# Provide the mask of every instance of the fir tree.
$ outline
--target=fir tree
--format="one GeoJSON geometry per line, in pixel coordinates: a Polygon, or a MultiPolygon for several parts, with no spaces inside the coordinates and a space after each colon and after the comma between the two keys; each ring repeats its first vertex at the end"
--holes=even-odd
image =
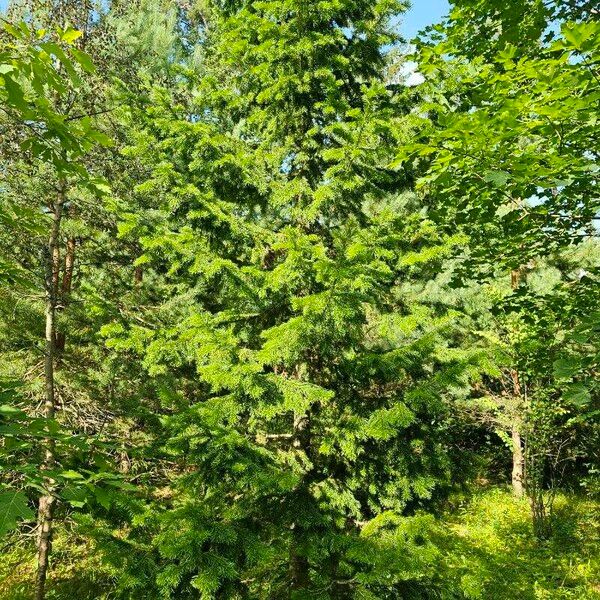
{"type": "Polygon", "coordinates": [[[402,7],[397,1],[365,2],[250,1],[239,8],[214,13],[206,44],[205,65],[193,111],[159,89],[132,154],[145,160],[154,173],[137,191],[164,200],[155,216],[124,214],[128,230],[144,228],[142,264],[167,277],[172,291],[155,314],[155,325],[131,327],[124,321],[103,329],[111,347],[140,353],[151,375],[175,387],[161,398],[172,415],[165,419],[164,450],[182,473],[169,488],[169,507],[159,519],[139,520],[160,530],[152,542],[159,553],[157,587],[166,597],[192,597],[194,588],[204,597],[346,597],[376,589],[397,589],[417,571],[408,540],[405,555],[380,564],[379,532],[432,497],[450,479],[451,463],[430,424],[444,417],[443,396],[477,376],[485,354],[476,346],[468,352],[443,343],[441,335],[458,326],[458,318],[443,307],[419,306],[405,286],[407,279],[426,277],[459,239],[442,237],[415,205],[408,180],[388,168],[397,140],[393,125],[404,111],[402,96],[385,84],[386,48],[398,40],[388,25],[402,7]]]}

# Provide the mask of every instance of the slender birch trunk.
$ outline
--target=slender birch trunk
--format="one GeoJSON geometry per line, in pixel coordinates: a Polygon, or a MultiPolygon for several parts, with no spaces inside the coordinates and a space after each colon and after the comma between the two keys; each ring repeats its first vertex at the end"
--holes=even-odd
{"type": "MultiPolygon", "coordinates": [[[[51,230],[45,257],[45,268],[46,272],[45,283],[45,360],[44,364],[45,396],[43,407],[43,416],[49,420],[55,417],[56,405],[55,383],[54,379],[56,347],[56,309],[59,284],[60,258],[60,250],[59,245],[61,224],[65,195],[64,182],[61,182],[59,192],[51,208],[52,219],[51,230]]],[[[45,477],[45,484],[47,493],[40,498],[38,512],[37,571],[35,586],[35,600],[43,600],[45,596],[45,588],[51,547],[55,501],[54,490],[54,480],[50,477],[45,477]]],[[[54,439],[49,437],[44,440],[44,453],[42,470],[47,471],[53,468],[56,462],[54,439]]]]}
{"type": "Polygon", "coordinates": [[[515,413],[512,418],[511,430],[512,448],[512,487],[514,496],[518,498],[522,497],[524,493],[525,470],[525,461],[521,431],[523,421],[521,415],[519,414],[522,410],[522,393],[521,384],[518,372],[514,369],[510,371],[513,384],[513,393],[516,403],[514,410],[515,413]]]}
{"type": "MultiPolygon", "coordinates": [[[[523,419],[519,413],[523,410],[521,382],[517,371],[513,369],[511,372],[511,376],[513,384],[513,394],[516,404],[511,426],[512,452],[512,485],[513,495],[518,498],[522,498],[524,493],[525,472],[525,461],[521,431],[523,419]]],[[[511,273],[511,286],[514,291],[520,285],[521,277],[521,269],[514,269],[511,273]]]]}
{"type": "MultiPolygon", "coordinates": [[[[63,310],[68,306],[71,291],[75,260],[76,240],[70,237],[67,241],[64,262],[64,267],[62,281],[60,288],[60,297],[56,297],[56,305],[57,309],[63,310]]],[[[66,342],[66,332],[57,330],[55,338],[55,351],[60,352],[64,351],[66,342]]]]}
{"type": "Polygon", "coordinates": [[[524,493],[524,466],[525,462],[524,457],[523,448],[519,423],[515,420],[512,425],[512,454],[513,458],[512,477],[512,483],[513,495],[518,498],[522,498],[524,493]]]}

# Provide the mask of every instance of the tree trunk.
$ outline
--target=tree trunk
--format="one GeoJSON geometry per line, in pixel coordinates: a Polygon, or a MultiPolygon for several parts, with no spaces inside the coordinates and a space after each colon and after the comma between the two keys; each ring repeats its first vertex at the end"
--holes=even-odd
{"type": "Polygon", "coordinates": [[[143,280],[143,267],[139,265],[134,268],[134,282],[135,286],[138,286],[142,284],[143,280]]]}
{"type": "Polygon", "coordinates": [[[76,240],[70,237],[67,241],[64,270],[62,284],[62,298],[61,298],[63,305],[66,305],[71,291],[74,268],[75,256],[76,240]]]}
{"type": "Polygon", "coordinates": [[[521,276],[521,270],[519,269],[513,269],[511,272],[511,287],[513,290],[517,289],[520,284],[521,276]]]}
{"type": "MultiPolygon", "coordinates": [[[[61,188],[55,202],[52,207],[52,220],[51,231],[45,255],[45,293],[46,297],[45,316],[45,359],[44,363],[45,395],[43,407],[43,415],[46,420],[55,419],[56,401],[54,375],[54,368],[56,349],[56,311],[60,265],[59,237],[64,201],[64,184],[61,188]]],[[[45,589],[52,538],[54,503],[55,505],[54,489],[55,481],[50,477],[45,477],[46,494],[40,498],[38,511],[37,572],[35,587],[35,600],[43,600],[45,596],[45,589]]],[[[52,469],[55,464],[55,441],[49,437],[44,440],[44,456],[41,470],[46,471],[52,469]]]]}
{"type": "Polygon", "coordinates": [[[521,433],[522,419],[522,400],[522,391],[521,384],[518,372],[514,368],[510,372],[513,384],[513,393],[516,403],[512,420],[511,428],[512,446],[512,487],[514,496],[520,499],[523,495],[524,491],[525,472],[524,474],[525,462],[521,433]]]}
{"type": "Polygon", "coordinates": [[[522,498],[524,491],[524,457],[520,430],[519,425],[515,420],[512,425],[512,453],[513,457],[512,476],[512,487],[514,496],[518,498],[522,498]]]}
{"type": "MultiPolygon", "coordinates": [[[[290,551],[290,581],[291,579],[290,592],[310,589],[310,567],[309,562],[302,549],[304,529],[297,523],[293,523],[292,541],[290,551]]],[[[310,455],[310,412],[302,414],[295,414],[293,427],[294,431],[293,436],[293,447],[297,450],[304,453],[308,456],[310,455]]],[[[308,494],[305,480],[300,485],[299,495],[308,494]]]]}
{"type": "MultiPolygon", "coordinates": [[[[67,241],[62,282],[60,299],[56,297],[56,304],[60,303],[60,309],[63,310],[67,307],[72,286],[72,282],[74,269],[76,241],[74,238],[69,238],[67,241]]],[[[60,352],[65,350],[66,336],[65,331],[57,331],[55,338],[55,351],[60,352]]]]}
{"type": "Polygon", "coordinates": [[[308,590],[310,587],[309,564],[308,559],[296,552],[296,543],[294,540],[290,559],[291,591],[295,591],[308,590]]]}
{"type": "Polygon", "coordinates": [[[53,517],[55,498],[50,494],[40,498],[38,513],[38,522],[39,530],[37,546],[37,558],[38,566],[36,578],[35,593],[35,600],[44,600],[45,594],[45,588],[51,545],[53,517]]]}

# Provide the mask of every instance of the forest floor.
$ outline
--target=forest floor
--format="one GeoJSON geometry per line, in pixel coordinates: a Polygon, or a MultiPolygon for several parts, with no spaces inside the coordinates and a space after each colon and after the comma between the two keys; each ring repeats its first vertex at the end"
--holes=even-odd
{"type": "MultiPolygon", "coordinates": [[[[440,564],[441,598],[495,600],[600,600],[600,504],[572,495],[558,494],[554,505],[553,534],[550,540],[540,543],[532,535],[527,500],[515,500],[507,489],[492,487],[479,490],[469,498],[456,503],[440,522],[440,564]]],[[[47,600],[110,600],[116,597],[111,589],[116,574],[101,564],[89,541],[63,533],[57,536],[54,546],[51,577],[47,600]]],[[[31,546],[0,548],[0,600],[30,600],[34,560],[31,546]]]]}
{"type": "Polygon", "coordinates": [[[479,491],[460,507],[448,515],[446,523],[449,534],[444,545],[447,545],[444,561],[450,580],[449,588],[458,592],[458,597],[488,600],[567,600],[600,600],[600,504],[572,495],[558,494],[555,500],[552,522],[552,538],[541,543],[533,537],[528,500],[516,500],[507,489],[490,488],[479,491]]]}

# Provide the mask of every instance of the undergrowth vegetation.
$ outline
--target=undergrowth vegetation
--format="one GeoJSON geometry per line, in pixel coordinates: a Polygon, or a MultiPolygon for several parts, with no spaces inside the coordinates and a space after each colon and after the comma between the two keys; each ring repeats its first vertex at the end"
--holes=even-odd
{"type": "Polygon", "coordinates": [[[505,489],[493,488],[478,491],[454,512],[447,515],[447,536],[444,541],[444,564],[448,578],[448,588],[461,597],[485,600],[495,598],[529,600],[554,599],[592,600],[600,598],[600,504],[574,495],[559,494],[555,502],[555,511],[551,518],[553,535],[542,544],[533,536],[528,499],[517,500],[505,489]]]}
{"type": "MultiPolygon", "coordinates": [[[[537,600],[596,600],[600,598],[600,504],[577,495],[561,493],[557,496],[552,521],[552,538],[540,544],[533,534],[528,501],[515,499],[507,488],[501,487],[476,488],[470,496],[460,495],[449,500],[449,508],[429,523],[424,530],[429,546],[427,570],[433,577],[416,588],[416,598],[487,600],[492,599],[537,600]]],[[[58,536],[55,543],[51,583],[46,596],[53,600],[112,600],[135,597],[117,592],[118,569],[108,567],[98,560],[96,549],[84,538],[78,536],[76,524],[72,524],[58,536]]],[[[33,543],[11,543],[0,566],[0,597],[4,600],[29,600],[31,596],[31,581],[35,566],[35,549],[33,543]]],[[[390,598],[414,597],[389,595],[390,598]]],[[[398,573],[390,572],[390,578],[396,577],[398,573]]]]}

